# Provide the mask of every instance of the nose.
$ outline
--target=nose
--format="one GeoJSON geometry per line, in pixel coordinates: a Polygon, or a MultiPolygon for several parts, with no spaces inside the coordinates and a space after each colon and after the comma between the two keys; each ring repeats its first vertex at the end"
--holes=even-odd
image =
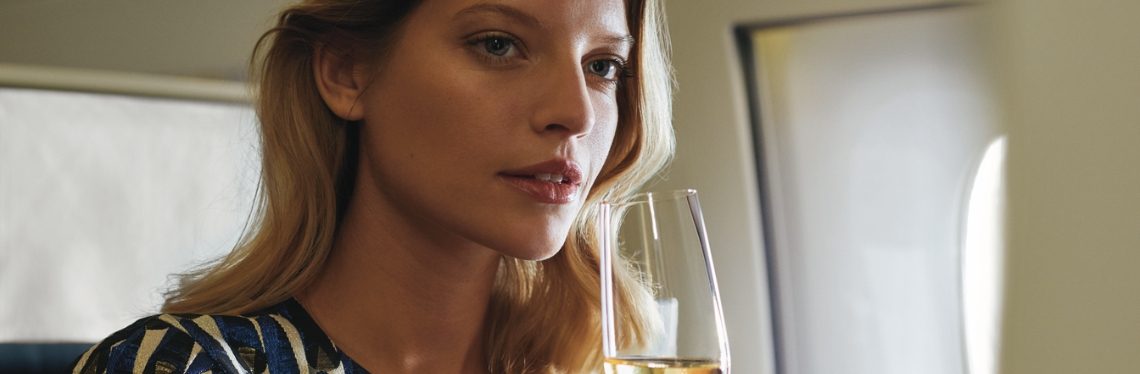
{"type": "Polygon", "coordinates": [[[536,96],[534,116],[531,121],[531,126],[538,134],[554,134],[561,137],[581,137],[589,133],[594,125],[595,116],[589,88],[583,68],[577,63],[568,63],[555,69],[547,70],[544,75],[546,79],[542,79],[541,88],[536,96]]]}

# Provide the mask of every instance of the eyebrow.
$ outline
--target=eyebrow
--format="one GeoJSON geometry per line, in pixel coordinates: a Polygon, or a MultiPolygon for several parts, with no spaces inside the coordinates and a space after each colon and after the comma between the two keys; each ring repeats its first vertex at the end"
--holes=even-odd
{"type": "Polygon", "coordinates": [[[455,18],[459,18],[471,15],[477,15],[483,13],[487,13],[498,14],[514,20],[527,26],[534,28],[542,28],[542,23],[536,18],[518,9],[509,6],[497,4],[480,3],[466,8],[456,13],[455,18]]]}
{"type": "Polygon", "coordinates": [[[616,44],[621,45],[624,47],[628,47],[632,48],[635,44],[635,38],[631,35],[615,35],[613,36],[608,36],[601,38],[602,41],[609,44],[616,44]]]}
{"type": "MultiPolygon", "coordinates": [[[[466,8],[456,13],[454,18],[458,18],[486,13],[501,15],[513,19],[517,22],[521,23],[528,27],[539,29],[543,28],[542,22],[533,16],[516,8],[510,6],[499,4],[481,3],[466,8]]],[[[631,35],[621,35],[607,36],[600,39],[604,42],[611,44],[620,44],[624,46],[631,47],[635,44],[635,38],[631,35]]]]}

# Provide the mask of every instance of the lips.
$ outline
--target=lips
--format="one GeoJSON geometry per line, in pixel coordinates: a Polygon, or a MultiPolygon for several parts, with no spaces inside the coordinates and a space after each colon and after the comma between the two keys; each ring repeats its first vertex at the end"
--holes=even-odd
{"type": "Polygon", "coordinates": [[[541,203],[554,204],[567,204],[575,201],[581,184],[582,176],[581,168],[575,162],[565,159],[554,159],[525,167],[501,172],[499,176],[510,185],[541,203]]]}

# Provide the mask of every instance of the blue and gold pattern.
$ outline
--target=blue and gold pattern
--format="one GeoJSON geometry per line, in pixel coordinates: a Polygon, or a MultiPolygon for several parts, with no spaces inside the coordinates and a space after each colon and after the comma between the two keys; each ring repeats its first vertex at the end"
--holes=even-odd
{"type": "Polygon", "coordinates": [[[115,333],[83,354],[74,366],[73,374],[129,373],[339,373],[368,373],[337,349],[300,305],[292,298],[265,310],[242,316],[162,314],[144,318],[115,333]]]}

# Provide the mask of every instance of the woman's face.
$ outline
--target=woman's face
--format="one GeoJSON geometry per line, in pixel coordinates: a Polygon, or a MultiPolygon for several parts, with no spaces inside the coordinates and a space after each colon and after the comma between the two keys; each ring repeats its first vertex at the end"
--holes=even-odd
{"type": "Polygon", "coordinates": [[[622,0],[432,0],[423,2],[407,19],[400,35],[359,102],[364,116],[361,132],[361,187],[372,190],[402,217],[426,232],[450,236],[521,259],[543,259],[554,255],[561,246],[605,160],[613,140],[618,118],[618,81],[632,45],[622,0]]]}

